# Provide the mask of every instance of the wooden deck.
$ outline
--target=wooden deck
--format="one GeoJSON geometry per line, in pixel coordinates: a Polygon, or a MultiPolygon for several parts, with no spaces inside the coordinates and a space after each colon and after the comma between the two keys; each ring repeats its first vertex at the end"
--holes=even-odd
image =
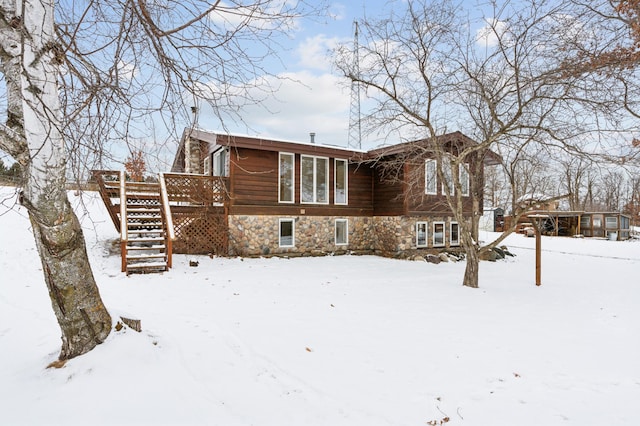
{"type": "Polygon", "coordinates": [[[205,254],[223,256],[228,255],[228,213],[229,197],[227,189],[228,183],[226,178],[198,175],[170,173],[159,175],[159,182],[155,184],[136,183],[122,180],[124,175],[121,171],[93,171],[93,178],[97,184],[99,192],[116,230],[121,233],[121,244],[123,272],[153,272],[171,268],[171,254],[205,254]],[[145,243],[133,242],[134,237],[152,239],[145,243]],[[155,195],[148,192],[150,187],[154,187],[155,195]],[[154,250],[152,254],[147,246],[154,250]]]}

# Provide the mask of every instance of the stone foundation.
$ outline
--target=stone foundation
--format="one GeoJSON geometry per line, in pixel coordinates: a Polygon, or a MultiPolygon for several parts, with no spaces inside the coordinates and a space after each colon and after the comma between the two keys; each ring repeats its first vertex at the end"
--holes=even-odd
{"type": "Polygon", "coordinates": [[[267,216],[229,215],[229,254],[239,256],[306,255],[316,255],[352,252],[393,254],[418,250],[437,251],[448,248],[450,218],[440,217],[409,217],[387,216],[364,217],[310,216],[267,216]],[[416,244],[416,222],[428,222],[430,227],[432,222],[445,222],[447,246],[435,248],[431,246],[431,228],[429,228],[429,247],[417,249],[416,244]],[[279,247],[279,219],[293,219],[295,228],[294,235],[294,247],[279,247]],[[338,246],[335,242],[335,219],[348,219],[348,244],[338,246]]]}

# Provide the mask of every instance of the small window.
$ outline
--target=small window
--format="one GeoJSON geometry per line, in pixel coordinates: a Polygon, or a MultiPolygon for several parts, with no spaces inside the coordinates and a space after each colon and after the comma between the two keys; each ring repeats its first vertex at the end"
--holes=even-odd
{"type": "Polygon", "coordinates": [[[348,245],[348,219],[336,219],[335,224],[335,245],[348,245]]]}
{"type": "Polygon", "coordinates": [[[334,179],[335,181],[334,195],[335,199],[334,200],[335,204],[348,204],[348,164],[347,160],[335,159],[334,179]]]}
{"type": "Polygon", "coordinates": [[[294,154],[284,153],[279,153],[279,202],[284,203],[294,203],[294,184],[295,176],[294,171],[295,159],[294,154]]]}
{"type": "Polygon", "coordinates": [[[591,224],[590,216],[581,216],[580,223],[580,227],[584,229],[587,228],[589,228],[591,224]]]}
{"type": "Polygon", "coordinates": [[[427,247],[428,245],[427,234],[427,222],[417,222],[416,225],[416,247],[427,247]]]}
{"type": "Polygon", "coordinates": [[[279,247],[294,247],[295,243],[294,237],[295,231],[295,224],[294,219],[279,219],[279,247]]]}
{"type": "Polygon", "coordinates": [[[598,215],[600,216],[593,216],[592,220],[593,228],[601,228],[602,226],[602,216],[598,215]]]}
{"type": "Polygon", "coordinates": [[[213,154],[213,176],[228,176],[228,160],[227,149],[221,149],[213,154]]]}
{"type": "Polygon", "coordinates": [[[469,196],[470,189],[469,168],[469,163],[464,163],[459,166],[459,177],[461,188],[461,196],[469,196]]]}
{"type": "Polygon", "coordinates": [[[460,230],[458,222],[451,222],[450,225],[450,246],[459,246],[460,242],[460,234],[459,232],[460,230]]]}
{"type": "Polygon", "coordinates": [[[618,228],[618,224],[617,217],[612,217],[608,216],[610,217],[605,217],[605,224],[606,228],[611,229],[616,229],[618,228]]]}
{"type": "Polygon", "coordinates": [[[433,195],[437,194],[437,164],[435,159],[429,159],[425,161],[425,193],[428,194],[433,195]]]}
{"type": "Polygon", "coordinates": [[[445,242],[445,222],[433,222],[433,247],[440,247],[444,246],[445,242]]]}

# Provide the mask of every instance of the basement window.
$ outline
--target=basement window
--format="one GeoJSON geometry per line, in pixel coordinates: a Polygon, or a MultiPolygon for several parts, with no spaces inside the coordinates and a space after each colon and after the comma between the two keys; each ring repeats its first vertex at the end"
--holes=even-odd
{"type": "Polygon", "coordinates": [[[281,218],[279,221],[279,247],[294,247],[295,243],[294,234],[295,236],[295,223],[294,219],[288,219],[281,218]]]}
{"type": "Polygon", "coordinates": [[[460,232],[459,223],[457,222],[451,222],[450,225],[450,246],[459,246],[460,242],[460,232]]]}
{"type": "Polygon", "coordinates": [[[420,248],[421,247],[427,247],[428,245],[427,234],[427,222],[417,222],[416,225],[416,247],[420,248]]]}
{"type": "Polygon", "coordinates": [[[433,222],[433,247],[441,247],[445,245],[445,222],[433,222]]]}
{"type": "Polygon", "coordinates": [[[335,224],[335,245],[348,245],[348,219],[336,219],[335,224]]]}

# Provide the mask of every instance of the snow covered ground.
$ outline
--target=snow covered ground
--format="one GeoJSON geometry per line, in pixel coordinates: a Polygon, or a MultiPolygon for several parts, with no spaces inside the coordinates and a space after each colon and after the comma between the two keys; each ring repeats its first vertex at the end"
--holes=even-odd
{"type": "MultiPolygon", "coordinates": [[[[461,287],[464,263],[433,264],[362,256],[285,259],[229,259],[198,257],[199,267],[189,267],[190,256],[175,256],[173,270],[163,274],[125,276],[119,272],[120,258],[108,253],[108,240],[118,237],[96,193],[84,194],[89,216],[79,207],[95,274],[103,297],[115,320],[120,315],[141,319],[143,331],[114,331],[104,345],[58,369],[44,367],[56,359],[60,345],[59,330],[51,308],[25,210],[14,205],[13,188],[0,188],[0,425],[418,425],[446,423],[452,425],[640,425],[640,242],[617,242],[589,239],[543,237],[542,287],[535,287],[534,239],[513,234],[506,243],[517,256],[506,261],[481,263],[479,290],[461,287]]],[[[70,195],[75,205],[81,197],[70,195]]]]}

